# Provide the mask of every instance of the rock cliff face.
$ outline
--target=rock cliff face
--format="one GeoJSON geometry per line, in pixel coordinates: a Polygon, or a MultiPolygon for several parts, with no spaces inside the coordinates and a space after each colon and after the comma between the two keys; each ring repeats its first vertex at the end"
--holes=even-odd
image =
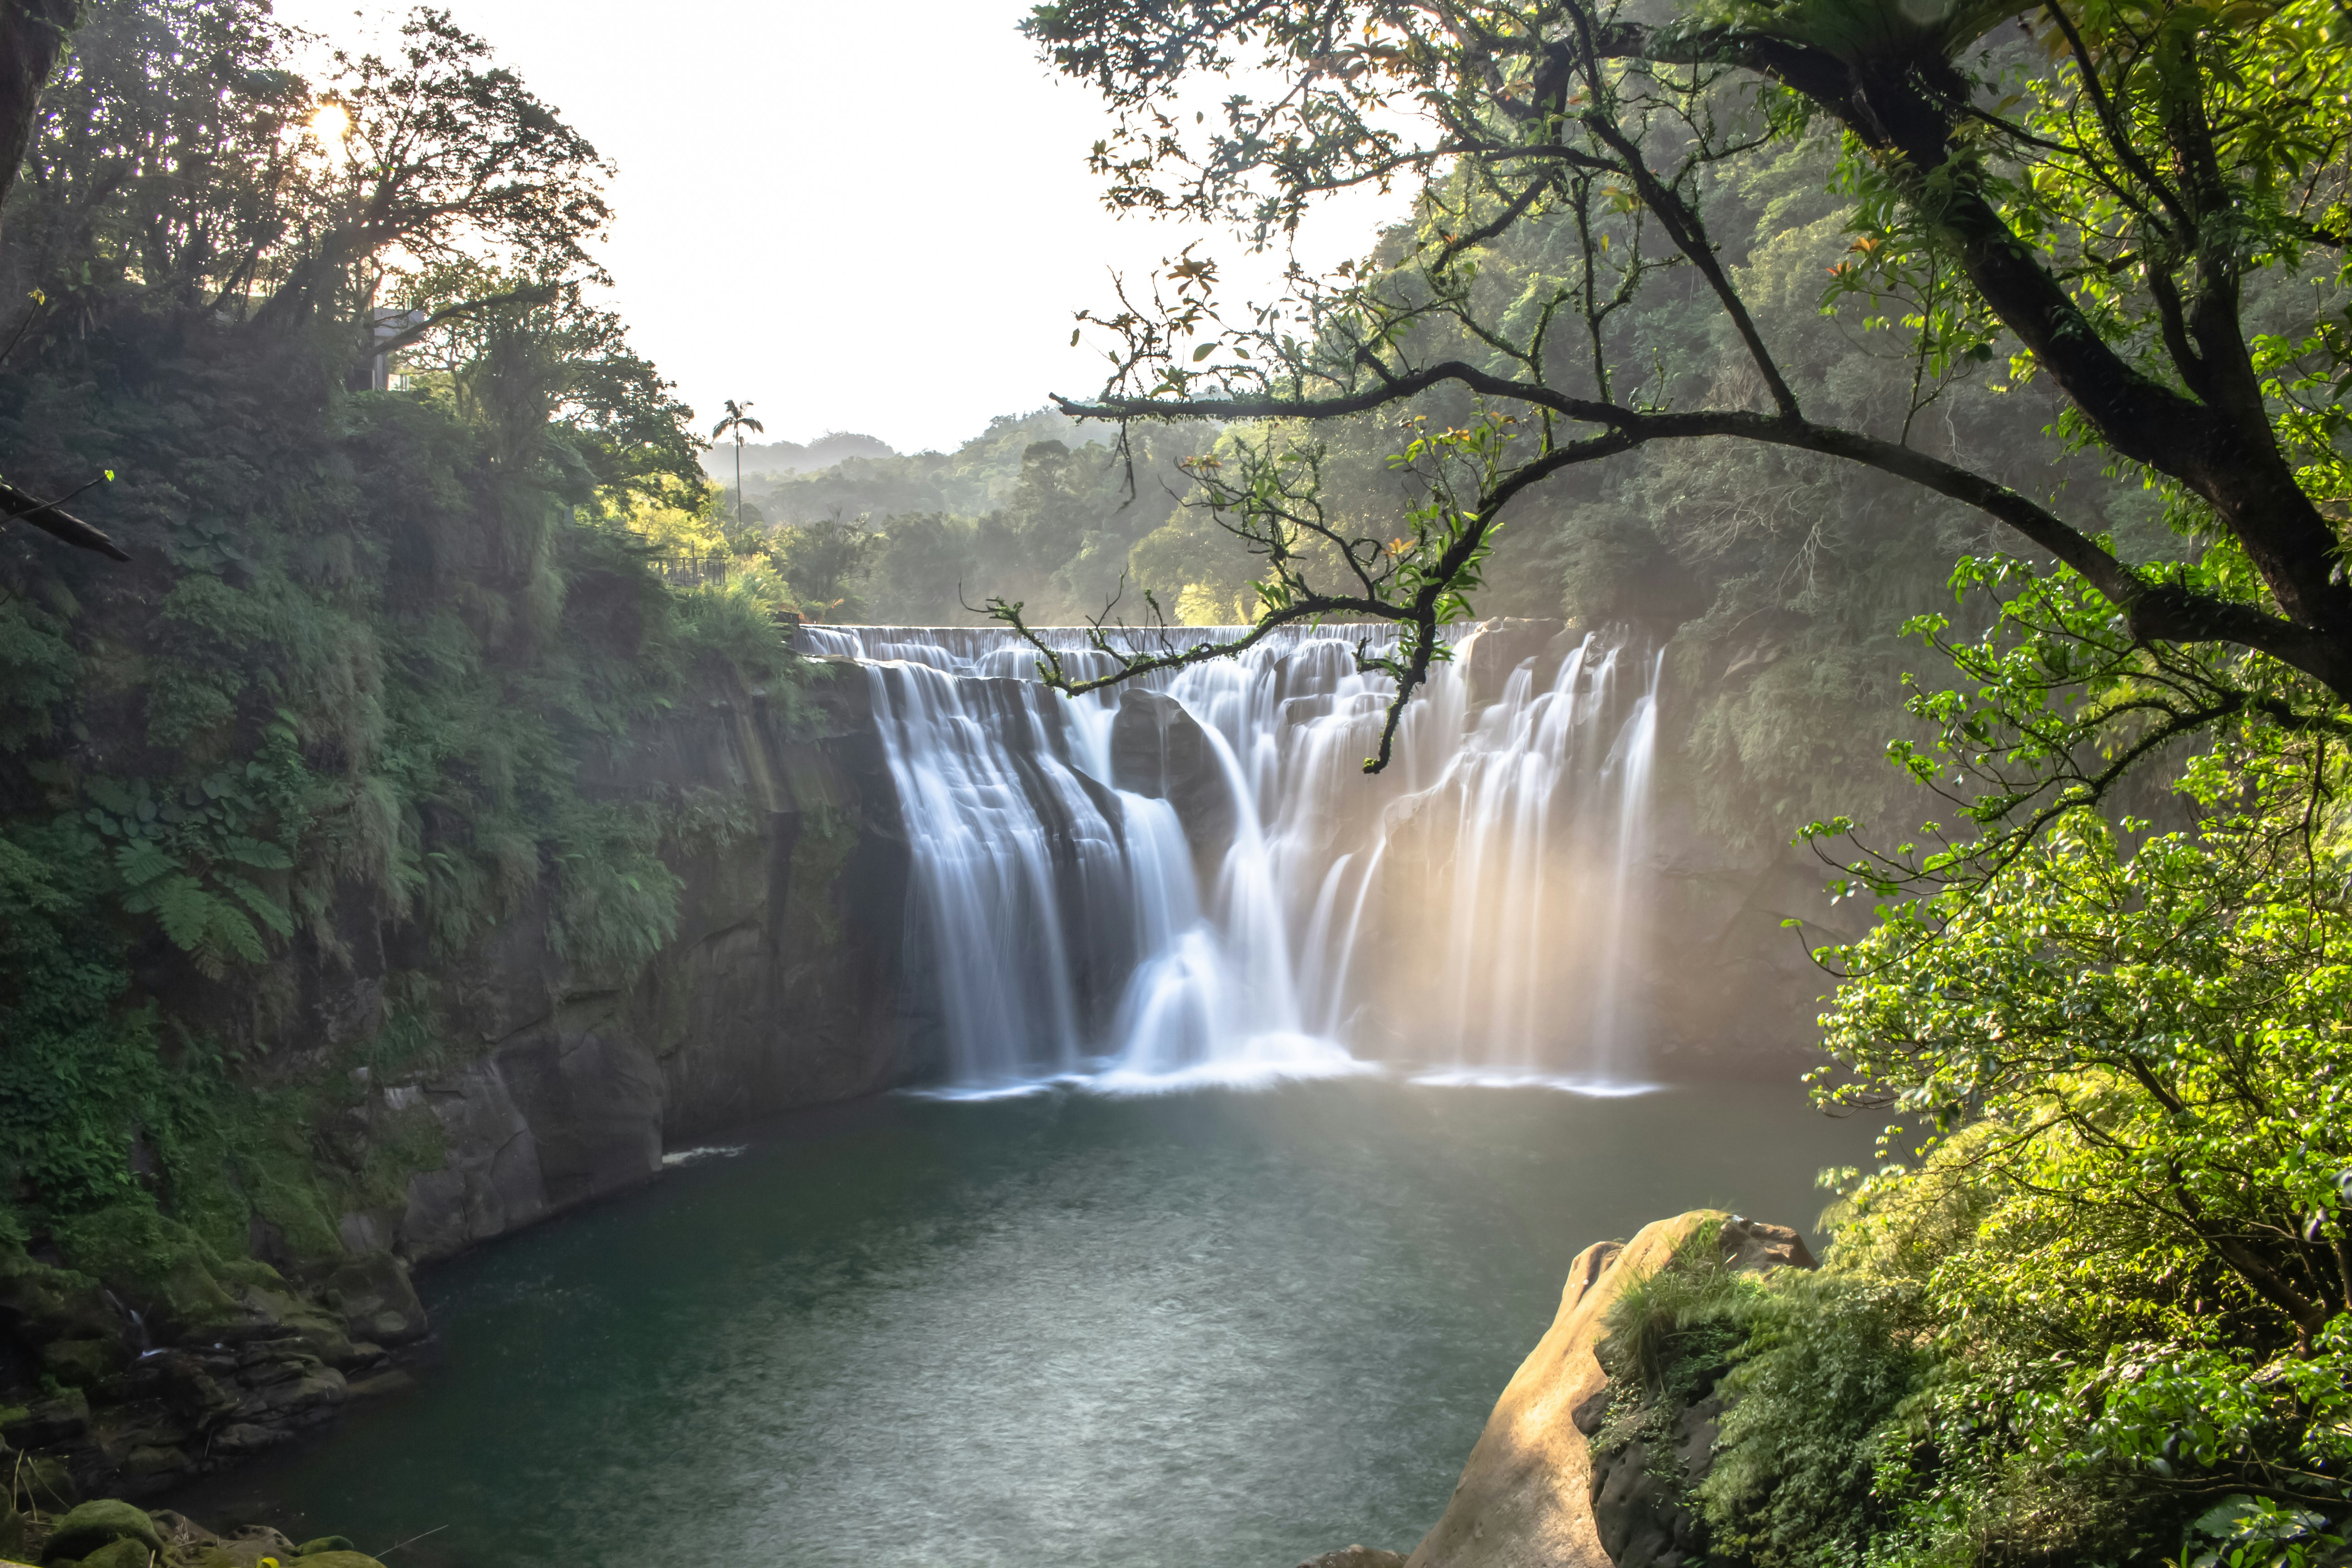
{"type": "Polygon", "coordinates": [[[751,1119],[887,1089],[909,1076],[896,976],[908,865],[887,774],[855,680],[824,681],[824,721],[815,734],[789,738],[765,702],[720,702],[669,720],[583,768],[583,784],[616,798],[714,792],[749,805],[750,835],[675,858],[684,889],[677,933],[625,988],[563,964],[546,940],[544,909],[509,925],[499,942],[445,982],[446,1015],[480,1042],[482,1054],[450,1073],[384,1089],[387,1108],[428,1107],[448,1152],[442,1167],[412,1176],[399,1210],[348,1217],[356,1240],[384,1246],[409,1261],[426,1261],[653,1177],[665,1150],[751,1119]]]}
{"type": "MultiPolygon", "coordinates": [[[[1627,1243],[1603,1242],[1586,1248],[1573,1262],[1554,1324],[1510,1380],[1469,1458],[1446,1511],[1409,1559],[1408,1568],[1614,1568],[1676,1563],[1671,1519],[1661,1516],[1640,1489],[1644,1468],[1638,1454],[1597,1484],[1590,1451],[1591,1410],[1604,1400],[1609,1377],[1594,1353],[1611,1306],[1628,1284],[1664,1265],[1685,1240],[1706,1226],[1724,1230],[1728,1261],[1737,1268],[1812,1266],[1802,1242],[1792,1230],[1740,1221],[1718,1211],[1696,1211],[1645,1226],[1627,1243]]],[[[1713,1414],[1693,1407],[1697,1418],[1677,1436],[1702,1448],[1713,1441],[1713,1414]]]]}
{"type": "Polygon", "coordinates": [[[383,1201],[282,1226],[255,1215],[247,1258],[225,1259],[169,1237],[126,1243],[123,1269],[95,1280],[21,1253],[0,1257],[0,1448],[42,1468],[59,1489],[151,1494],[331,1419],[349,1401],[402,1385],[389,1352],[428,1331],[409,1268],[656,1177],[665,1152],[735,1122],[887,1089],[913,1074],[897,977],[908,858],[861,681],[816,677],[815,707],[787,724],[765,699],[736,693],[667,717],[578,762],[583,795],[679,814],[698,801],[717,813],[719,830],[666,837],[662,855],[681,886],[675,931],[644,963],[596,971],[565,962],[551,934],[551,889],[531,892],[472,952],[436,961],[380,911],[347,910],[332,952],[299,944],[268,984],[175,994],[175,1009],[239,1040],[280,1080],[315,1079],[390,1027],[389,989],[429,976],[429,1005],[413,1012],[442,1044],[430,1070],[356,1070],[312,1157],[392,1173],[373,1185],[383,1201]]]}

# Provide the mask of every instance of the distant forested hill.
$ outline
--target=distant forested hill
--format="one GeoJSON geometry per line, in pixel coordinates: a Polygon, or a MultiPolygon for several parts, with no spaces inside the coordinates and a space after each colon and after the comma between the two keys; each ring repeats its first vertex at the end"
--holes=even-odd
{"type": "MultiPolygon", "coordinates": [[[[780,475],[814,471],[856,458],[894,458],[898,455],[887,444],[874,437],[846,432],[830,432],[805,445],[787,440],[766,443],[746,442],[740,456],[744,474],[780,475]]],[[[721,443],[704,454],[703,467],[713,478],[731,481],[735,474],[736,454],[731,444],[721,443]]]]}

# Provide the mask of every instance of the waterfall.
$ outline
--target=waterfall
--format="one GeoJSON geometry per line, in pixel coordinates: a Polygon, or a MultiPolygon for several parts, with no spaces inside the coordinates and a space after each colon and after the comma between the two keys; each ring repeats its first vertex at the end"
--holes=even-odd
{"type": "MultiPolygon", "coordinates": [[[[1357,669],[1356,646],[1394,647],[1391,627],[1283,628],[1243,654],[1071,700],[1035,680],[1032,649],[998,629],[803,626],[801,651],[855,663],[867,685],[911,858],[909,972],[931,989],[951,1092],[985,1095],[1066,1079],[1121,1091],[1397,1068],[1431,1083],[1543,1083],[1601,1093],[1640,1087],[1643,888],[1661,655],[1549,623],[1489,622],[1462,630],[1405,713],[1387,772],[1365,775],[1393,684],[1357,669]]],[[[1104,668],[1076,630],[1044,632],[1075,672],[1104,668]]]]}

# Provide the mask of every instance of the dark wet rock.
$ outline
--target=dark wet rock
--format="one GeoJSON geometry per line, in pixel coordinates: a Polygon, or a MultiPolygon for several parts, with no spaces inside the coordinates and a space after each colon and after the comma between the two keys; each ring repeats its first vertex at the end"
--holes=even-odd
{"type": "Polygon", "coordinates": [[[1233,795],[1213,742],[1196,720],[1172,698],[1138,687],[1124,692],[1111,729],[1110,751],[1113,782],[1121,789],[1171,802],[1199,864],[1208,871],[1221,864],[1234,835],[1235,819],[1233,795]]]}
{"type": "Polygon", "coordinates": [[[99,1383],[122,1367],[130,1358],[127,1350],[117,1338],[100,1339],[71,1339],[53,1341],[40,1349],[43,1371],[61,1384],[84,1387],[99,1383]]]}
{"type": "Polygon", "coordinates": [[[210,1447],[214,1452],[228,1458],[247,1458],[289,1441],[295,1434],[283,1428],[244,1422],[236,1422],[222,1426],[212,1434],[210,1447]]]}
{"type": "Polygon", "coordinates": [[[1711,1395],[1681,1411],[1674,1424],[1672,1461],[1660,1464],[1640,1438],[1592,1461],[1592,1514],[1601,1543],[1616,1568],[1675,1568],[1706,1560],[1699,1521],[1682,1498],[1685,1493],[1659,1471],[1682,1478],[1681,1488],[1694,1485],[1708,1469],[1725,1404],[1720,1395],[1711,1395]]]}
{"type": "Polygon", "coordinates": [[[1539,687],[1549,683],[1573,640],[1563,643],[1564,626],[1559,620],[1507,618],[1481,621],[1458,647],[1454,658],[1461,664],[1472,705],[1480,708],[1503,697],[1511,675],[1524,661],[1537,660],[1530,677],[1539,687]]]}
{"type": "Polygon", "coordinates": [[[426,1315],[415,1293],[405,1268],[390,1252],[377,1251],[349,1258],[334,1268],[325,1281],[326,1299],[337,1308],[353,1341],[345,1359],[350,1363],[369,1359],[359,1354],[358,1342],[374,1346],[404,1344],[422,1337],[427,1331],[426,1315]]]}
{"type": "Polygon", "coordinates": [[[1370,1548],[1359,1544],[1316,1556],[1301,1563],[1297,1568],[1403,1568],[1407,1560],[1404,1555],[1397,1552],[1370,1548]]]}
{"type": "Polygon", "coordinates": [[[59,1398],[36,1402],[12,1419],[0,1421],[0,1442],[22,1452],[74,1441],[88,1433],[90,1411],[85,1393],[74,1388],[59,1398]]]}
{"type": "Polygon", "coordinates": [[[202,1561],[199,1568],[257,1568],[264,1558],[274,1558],[284,1568],[299,1556],[294,1542],[283,1533],[269,1526],[252,1526],[220,1540],[210,1552],[202,1561]]]}
{"type": "Polygon", "coordinates": [[[376,1373],[366,1378],[350,1382],[347,1386],[347,1398],[352,1401],[370,1400],[408,1392],[418,1386],[415,1378],[408,1373],[395,1369],[376,1373]]]}

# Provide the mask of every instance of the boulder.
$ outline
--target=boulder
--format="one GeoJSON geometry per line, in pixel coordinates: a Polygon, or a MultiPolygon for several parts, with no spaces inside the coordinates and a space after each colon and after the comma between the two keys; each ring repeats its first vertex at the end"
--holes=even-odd
{"type": "Polygon", "coordinates": [[[1403,1554],[1357,1544],[1337,1551],[1324,1553],[1302,1562],[1297,1568],[1404,1568],[1407,1560],[1403,1554]]]}
{"type": "Polygon", "coordinates": [[[129,1540],[157,1554],[163,1550],[164,1539],[148,1514],[130,1503],[110,1499],[82,1502],[56,1521],[43,1547],[43,1562],[81,1559],[116,1541],[129,1540]]]}
{"type": "Polygon", "coordinates": [[[388,1252],[380,1250],[345,1258],[328,1278],[326,1286],[353,1339],[383,1346],[403,1343],[423,1337],[428,1328],[426,1315],[400,1261],[388,1252]]]}
{"type": "MultiPolygon", "coordinates": [[[[1654,1472],[1647,1443],[1637,1438],[1614,1453],[1594,1458],[1591,1496],[1594,1522],[1604,1551],[1618,1568],[1677,1568],[1700,1557],[1698,1523],[1672,1486],[1654,1472]]],[[[1701,1477],[1709,1464],[1726,1403],[1719,1394],[1711,1394],[1678,1413],[1672,1431],[1674,1462],[1684,1478],[1701,1477]]],[[[1588,1427],[1580,1408],[1579,1429],[1588,1427]]]]}
{"type": "Polygon", "coordinates": [[[1234,831],[1235,808],[1232,792],[1213,741],[1192,714],[1172,698],[1139,688],[1125,690],[1110,732],[1112,783],[1120,789],[1171,802],[1205,879],[1221,865],[1234,831]]]}
{"type": "Polygon", "coordinates": [[[238,1421],[226,1426],[213,1433],[208,1446],[211,1451],[227,1458],[243,1458],[273,1447],[291,1439],[292,1434],[281,1428],[238,1421]]]}
{"type": "Polygon", "coordinates": [[[217,1545],[219,1538],[197,1522],[173,1510],[161,1508],[149,1510],[151,1519],[165,1541],[166,1561],[186,1562],[200,1556],[205,1550],[217,1545]]]}
{"type": "Polygon", "coordinates": [[[1723,1226],[1723,1260],[1735,1269],[1762,1271],[1780,1267],[1794,1267],[1809,1270],[1819,1267],[1800,1233],[1790,1228],[1733,1215],[1723,1226]]]}
{"type": "Polygon", "coordinates": [[[283,1567],[299,1557],[292,1540],[269,1526],[251,1526],[219,1542],[205,1557],[203,1568],[257,1568],[265,1558],[276,1560],[283,1567]]]}
{"type": "Polygon", "coordinates": [[[307,1557],[316,1554],[337,1552],[350,1553],[357,1551],[355,1544],[347,1538],[340,1535],[331,1535],[313,1539],[302,1543],[296,1549],[299,1555],[307,1557]]]}
{"type": "MultiPolygon", "coordinates": [[[[1589,1435],[1606,1407],[1607,1375],[1594,1353],[1609,1309],[1627,1285],[1663,1266],[1681,1245],[1704,1226],[1721,1227],[1727,1259],[1735,1268],[1811,1267],[1811,1259],[1797,1232],[1702,1209],[1648,1225],[1628,1243],[1600,1242],[1585,1249],[1573,1262],[1553,1324],[1509,1382],[1470,1456],[1445,1513],[1408,1559],[1411,1568],[1617,1568],[1596,1516],[1589,1435]]],[[[1677,1445],[1712,1447],[1716,1414],[1694,1406],[1677,1445]]],[[[1631,1528],[1620,1530],[1619,1550],[1641,1547],[1646,1563],[1673,1559],[1672,1540],[1635,1542],[1631,1528]]],[[[1633,1499],[1623,1499],[1612,1513],[1632,1521],[1640,1513],[1633,1499]]]]}
{"type": "Polygon", "coordinates": [[[62,1397],[36,1403],[21,1413],[0,1422],[0,1442],[21,1451],[65,1445],[82,1437],[89,1431],[89,1411],[87,1396],[79,1389],[68,1389],[62,1397]]]}
{"type": "Polygon", "coordinates": [[[83,1557],[79,1568],[151,1568],[156,1558],[146,1542],[123,1537],[83,1557]]]}

